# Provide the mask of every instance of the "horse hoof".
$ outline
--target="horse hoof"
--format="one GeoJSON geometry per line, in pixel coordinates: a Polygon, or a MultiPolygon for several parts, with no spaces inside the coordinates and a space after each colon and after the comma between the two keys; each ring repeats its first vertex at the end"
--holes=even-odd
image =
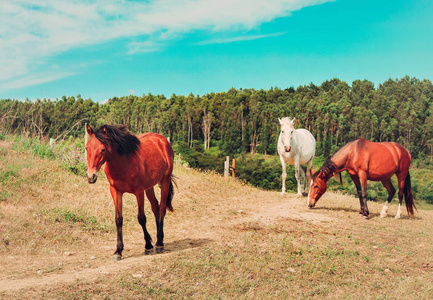
{"type": "Polygon", "coordinates": [[[145,250],[144,254],[147,255],[151,255],[153,252],[153,248],[149,249],[145,249],[145,250]]]}
{"type": "Polygon", "coordinates": [[[120,261],[122,258],[122,256],[118,254],[117,254],[113,256],[112,259],[114,261],[120,261]]]}
{"type": "Polygon", "coordinates": [[[396,219],[400,219],[400,215],[396,215],[395,218],[396,219]]]}
{"type": "Polygon", "coordinates": [[[308,193],[303,192],[302,195],[303,196],[305,197],[308,196],[308,193]]]}
{"type": "Polygon", "coordinates": [[[156,246],[155,250],[157,254],[158,253],[162,253],[164,250],[164,246],[156,246]]]}
{"type": "Polygon", "coordinates": [[[387,217],[387,215],[385,212],[384,214],[380,214],[380,217],[383,218],[387,217]]]}

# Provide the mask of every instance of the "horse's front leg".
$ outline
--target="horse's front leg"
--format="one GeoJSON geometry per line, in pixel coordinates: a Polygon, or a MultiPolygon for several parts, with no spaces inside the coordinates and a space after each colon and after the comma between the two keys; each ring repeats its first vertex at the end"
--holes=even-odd
{"type": "Polygon", "coordinates": [[[110,191],[114,202],[115,210],[115,220],[117,231],[117,247],[113,257],[113,260],[120,260],[122,256],[122,252],[124,247],[123,240],[123,236],[122,229],[123,225],[122,204],[122,199],[123,193],[119,191],[112,186],[110,186],[110,191]]]}
{"type": "Polygon", "coordinates": [[[363,215],[367,219],[369,215],[369,211],[367,205],[367,176],[365,172],[360,171],[358,174],[361,186],[361,192],[363,204],[364,208],[363,215]]]}
{"type": "Polygon", "coordinates": [[[282,194],[284,195],[286,191],[286,186],[285,186],[287,174],[286,171],[286,163],[282,155],[280,155],[280,159],[282,166],[282,194]]]}
{"type": "Polygon", "coordinates": [[[360,203],[360,210],[359,214],[364,214],[364,204],[362,194],[361,184],[358,176],[357,175],[353,175],[349,174],[351,178],[355,185],[357,192],[360,203]]]}
{"type": "Polygon", "coordinates": [[[306,167],[306,181],[305,194],[308,196],[310,185],[310,179],[311,175],[310,174],[312,167],[312,160],[313,162],[312,158],[311,160],[307,162],[306,167]]]}
{"type": "Polygon", "coordinates": [[[307,196],[308,194],[309,193],[305,193],[305,187],[306,177],[305,170],[302,165],[299,166],[300,176],[300,185],[302,196],[307,196]]]}

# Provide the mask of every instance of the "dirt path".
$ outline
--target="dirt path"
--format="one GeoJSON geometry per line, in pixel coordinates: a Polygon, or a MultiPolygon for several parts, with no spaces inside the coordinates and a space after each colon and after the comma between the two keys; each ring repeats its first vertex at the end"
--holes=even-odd
{"type": "MultiPolygon", "coordinates": [[[[185,217],[186,221],[180,226],[173,224],[171,219],[167,221],[168,227],[166,231],[166,249],[164,253],[151,255],[137,254],[142,244],[140,234],[136,232],[125,241],[125,246],[132,250],[124,252],[124,259],[115,263],[108,254],[114,249],[114,240],[108,241],[104,244],[112,246],[94,245],[84,253],[74,253],[72,258],[64,257],[66,261],[71,260],[68,268],[61,268],[48,272],[40,272],[33,275],[18,279],[0,279],[0,292],[11,292],[21,289],[41,288],[41,286],[46,286],[72,283],[78,280],[89,282],[96,280],[102,274],[111,274],[127,270],[132,267],[146,267],[150,261],[172,255],[180,251],[188,251],[196,247],[200,247],[206,244],[219,241],[231,235],[233,226],[254,222],[266,225],[272,224],[277,219],[284,218],[317,222],[332,222],[331,218],[315,211],[307,210],[305,202],[307,198],[299,198],[294,194],[287,194],[282,197],[279,193],[260,191],[256,197],[261,200],[251,207],[251,202],[244,197],[235,197],[226,201],[237,205],[229,208],[223,201],[220,203],[213,201],[211,206],[207,205],[207,209],[210,213],[198,219],[185,217]],[[100,249],[104,249],[103,253],[99,259],[94,258],[89,264],[82,264],[89,260],[89,253],[97,253],[100,249]],[[199,226],[193,224],[199,222],[199,226]]],[[[188,190],[179,198],[186,200],[192,197],[188,190]]],[[[12,257],[17,264],[26,264],[24,259],[12,257]]],[[[32,259],[49,259],[41,257],[35,257],[32,259]]],[[[53,264],[52,260],[46,263],[53,264]]],[[[137,273],[136,276],[143,276],[137,273]]]]}

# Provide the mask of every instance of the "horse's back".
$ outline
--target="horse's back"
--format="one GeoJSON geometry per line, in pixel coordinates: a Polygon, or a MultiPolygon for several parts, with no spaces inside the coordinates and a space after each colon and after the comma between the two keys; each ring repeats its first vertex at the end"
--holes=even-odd
{"type": "Polygon", "coordinates": [[[357,160],[359,165],[365,165],[365,168],[368,168],[368,172],[372,175],[375,173],[385,173],[387,172],[392,173],[402,171],[407,171],[411,162],[411,157],[409,152],[406,148],[399,144],[394,142],[374,142],[364,139],[359,139],[354,141],[352,149],[349,150],[352,151],[353,158],[357,160]]]}
{"type": "Polygon", "coordinates": [[[300,156],[304,158],[304,164],[308,161],[314,157],[316,149],[316,141],[314,137],[311,133],[311,132],[305,129],[301,128],[294,131],[297,133],[295,134],[299,136],[299,142],[300,156]]]}
{"type": "Polygon", "coordinates": [[[151,132],[149,133],[145,133],[139,136],[138,137],[141,143],[141,154],[142,158],[147,165],[158,164],[166,163],[166,174],[171,174],[173,169],[174,157],[174,153],[172,148],[170,144],[166,138],[160,134],[151,132]]]}

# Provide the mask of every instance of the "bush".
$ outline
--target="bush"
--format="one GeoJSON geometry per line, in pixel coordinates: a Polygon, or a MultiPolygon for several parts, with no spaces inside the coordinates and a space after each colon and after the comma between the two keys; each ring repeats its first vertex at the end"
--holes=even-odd
{"type": "MultiPolygon", "coordinates": [[[[281,177],[282,171],[282,167],[279,158],[276,156],[267,156],[244,154],[236,158],[236,177],[237,177],[257,187],[268,190],[280,190],[282,185],[281,177]]],[[[286,181],[286,190],[297,190],[297,183],[295,177],[288,175],[286,181]]],[[[287,174],[294,173],[294,167],[287,165],[287,174]]]]}

